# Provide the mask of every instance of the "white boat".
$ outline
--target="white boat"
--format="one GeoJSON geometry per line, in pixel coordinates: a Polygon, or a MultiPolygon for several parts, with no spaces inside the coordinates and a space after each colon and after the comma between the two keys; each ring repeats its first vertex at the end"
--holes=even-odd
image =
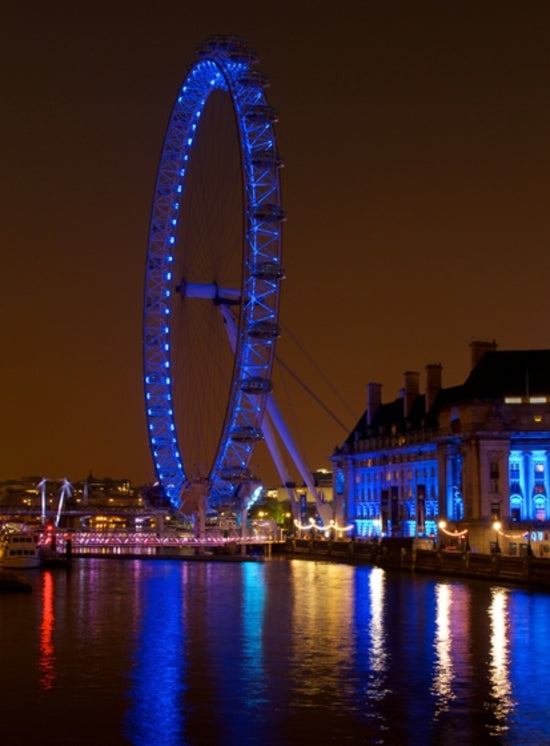
{"type": "Polygon", "coordinates": [[[5,527],[0,534],[0,568],[9,569],[20,569],[35,568],[39,566],[41,561],[37,551],[37,546],[33,535],[28,531],[5,527]]]}

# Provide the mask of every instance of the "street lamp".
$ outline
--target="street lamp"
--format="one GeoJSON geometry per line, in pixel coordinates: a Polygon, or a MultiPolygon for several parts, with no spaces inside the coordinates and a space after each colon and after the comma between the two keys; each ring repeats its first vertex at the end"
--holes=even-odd
{"type": "Polygon", "coordinates": [[[439,547],[443,549],[443,540],[442,533],[445,531],[447,524],[445,520],[440,520],[438,524],[439,530],[440,528],[439,537],[439,547]]]}
{"type": "Polygon", "coordinates": [[[500,553],[501,549],[500,550],[499,539],[499,532],[501,528],[501,524],[498,520],[493,523],[493,530],[494,528],[496,534],[496,538],[494,552],[496,553],[500,553]]]}
{"type": "Polygon", "coordinates": [[[528,535],[528,541],[527,552],[528,556],[532,556],[533,554],[531,543],[531,530],[529,530],[528,535]]]}

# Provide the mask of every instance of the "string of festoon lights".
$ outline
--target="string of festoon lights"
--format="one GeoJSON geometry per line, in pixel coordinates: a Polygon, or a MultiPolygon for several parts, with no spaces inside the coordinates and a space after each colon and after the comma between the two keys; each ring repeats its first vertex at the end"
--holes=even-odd
{"type": "Polygon", "coordinates": [[[492,526],[492,527],[499,535],[509,539],[517,540],[522,538],[524,539],[529,537],[529,532],[524,532],[516,534],[509,534],[502,530],[501,522],[495,521],[492,526]]]}
{"type": "Polygon", "coordinates": [[[294,521],[294,525],[301,531],[306,531],[317,530],[326,536],[330,536],[331,532],[335,531],[337,535],[351,531],[355,526],[352,524],[346,526],[342,526],[337,523],[337,521],[331,519],[328,524],[324,524],[320,525],[316,523],[314,518],[310,518],[309,523],[303,524],[297,520],[294,521]]]}
{"type": "Polygon", "coordinates": [[[446,525],[447,525],[445,521],[439,521],[438,526],[441,532],[448,536],[462,538],[468,534],[468,529],[465,529],[460,532],[456,530],[452,531],[447,530],[446,525]]]}
{"type": "MultiPolygon", "coordinates": [[[[493,530],[499,535],[508,539],[517,540],[522,538],[526,538],[527,532],[515,534],[509,534],[502,530],[501,522],[495,521],[492,525],[493,530]]],[[[468,529],[459,532],[456,530],[452,531],[446,530],[446,521],[440,521],[438,526],[442,533],[448,536],[462,538],[468,533],[468,529]]]]}

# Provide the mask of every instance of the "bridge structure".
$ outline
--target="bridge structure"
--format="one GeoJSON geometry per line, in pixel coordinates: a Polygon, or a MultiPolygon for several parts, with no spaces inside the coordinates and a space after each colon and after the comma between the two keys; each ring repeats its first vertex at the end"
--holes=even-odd
{"type": "Polygon", "coordinates": [[[166,532],[159,534],[155,532],[115,531],[70,531],[58,533],[56,543],[59,553],[87,557],[93,556],[108,557],[150,557],[154,556],[177,557],[201,556],[214,554],[218,556],[253,555],[260,553],[270,558],[273,545],[285,543],[281,534],[257,534],[253,536],[243,536],[236,534],[230,536],[214,535],[199,537],[192,535],[181,535],[174,532],[166,532]]]}
{"type": "Polygon", "coordinates": [[[265,556],[271,556],[271,546],[285,542],[284,531],[271,520],[257,520],[252,522],[252,530],[247,532],[246,527],[233,524],[206,527],[200,536],[192,531],[186,531],[168,526],[165,522],[169,512],[132,509],[101,511],[105,518],[122,517],[135,520],[136,525],[128,528],[102,529],[85,528],[77,525],[94,516],[90,511],[65,509],[62,513],[61,527],[55,520],[59,512],[59,504],[54,513],[47,514],[43,521],[43,510],[15,507],[4,507],[0,512],[0,523],[7,528],[21,526],[31,532],[39,546],[54,544],[56,550],[60,555],[95,556],[176,556],[203,555],[215,553],[224,556],[237,554],[244,555],[261,553],[265,556]],[[153,526],[138,527],[152,518],[153,526]]]}

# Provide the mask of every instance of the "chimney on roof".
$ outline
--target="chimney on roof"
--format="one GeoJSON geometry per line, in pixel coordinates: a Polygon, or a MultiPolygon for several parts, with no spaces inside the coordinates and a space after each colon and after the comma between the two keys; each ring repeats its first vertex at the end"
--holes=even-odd
{"type": "Polygon", "coordinates": [[[368,383],[367,390],[367,427],[371,424],[374,418],[376,411],[381,404],[382,388],[382,384],[378,383],[368,383]]]}
{"type": "Polygon", "coordinates": [[[425,412],[428,413],[431,409],[442,386],[442,365],[433,363],[426,366],[426,379],[425,402],[425,412]]]}
{"type": "Polygon", "coordinates": [[[404,373],[403,409],[403,415],[406,419],[409,415],[414,401],[419,393],[419,384],[420,374],[417,372],[412,372],[408,371],[404,373]]]}
{"type": "Polygon", "coordinates": [[[491,341],[483,340],[475,340],[470,343],[471,355],[471,370],[475,369],[486,351],[492,351],[496,350],[498,345],[495,340],[491,341]]]}

